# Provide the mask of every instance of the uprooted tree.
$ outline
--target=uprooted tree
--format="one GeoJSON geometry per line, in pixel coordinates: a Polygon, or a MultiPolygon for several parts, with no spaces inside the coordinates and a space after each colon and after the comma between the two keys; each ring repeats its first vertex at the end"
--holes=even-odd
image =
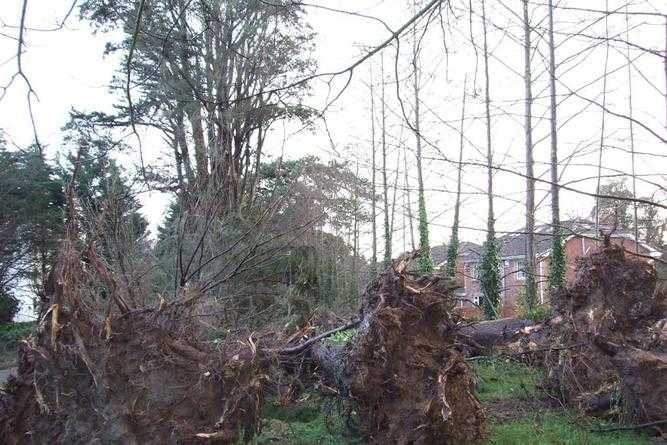
{"type": "MultiPolygon", "coordinates": [[[[297,346],[280,346],[276,340],[258,342],[253,334],[239,331],[214,347],[202,340],[202,326],[195,314],[203,303],[203,288],[187,283],[177,288],[176,296],[167,300],[161,295],[139,298],[149,291],[131,292],[129,286],[96,250],[100,230],[79,238],[73,193],[70,186],[68,227],[58,260],[50,278],[38,328],[20,350],[18,375],[10,380],[0,399],[0,432],[6,443],[17,444],[48,440],[69,443],[96,441],[116,443],[234,443],[251,440],[260,427],[260,407],[272,373],[285,357],[303,353],[317,342],[311,340],[297,346]]],[[[435,277],[411,278],[404,272],[406,261],[382,274],[366,291],[362,305],[359,333],[329,369],[341,369],[341,385],[358,414],[359,427],[373,443],[440,443],[444,437],[450,444],[480,438],[483,412],[475,396],[472,375],[457,345],[457,321],[452,314],[454,283],[435,277]]],[[[316,347],[311,355],[326,370],[319,351],[316,347]]],[[[108,209],[103,205],[101,220],[108,209]]]]}
{"type": "Polygon", "coordinates": [[[649,263],[630,258],[622,247],[608,247],[581,260],[574,283],[558,296],[557,315],[549,340],[551,351],[547,356],[548,383],[568,402],[584,411],[602,413],[613,413],[614,408],[619,408],[621,417],[625,421],[638,424],[660,422],[667,419],[667,321],[667,288],[657,280],[655,268],[649,263]]]}

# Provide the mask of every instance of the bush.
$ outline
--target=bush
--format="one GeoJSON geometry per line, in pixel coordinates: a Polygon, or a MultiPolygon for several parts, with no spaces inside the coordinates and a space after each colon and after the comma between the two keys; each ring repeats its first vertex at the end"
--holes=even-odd
{"type": "Polygon", "coordinates": [[[538,322],[546,320],[552,317],[554,313],[552,307],[547,304],[537,304],[530,308],[528,307],[527,300],[526,289],[522,288],[517,295],[516,301],[517,309],[517,318],[528,319],[538,322]]]}
{"type": "Polygon", "coordinates": [[[0,291],[0,323],[10,323],[18,312],[19,311],[20,303],[18,299],[12,295],[4,291],[0,291]]]}
{"type": "Polygon", "coordinates": [[[0,369],[4,369],[15,365],[16,360],[16,356],[18,349],[20,340],[27,336],[33,330],[35,323],[33,322],[23,322],[19,323],[4,323],[0,324],[0,369]]]}

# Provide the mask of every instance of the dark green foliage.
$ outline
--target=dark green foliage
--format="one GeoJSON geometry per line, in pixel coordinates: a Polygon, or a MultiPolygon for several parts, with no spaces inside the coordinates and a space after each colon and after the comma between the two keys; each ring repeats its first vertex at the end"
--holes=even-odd
{"type": "Polygon", "coordinates": [[[213,214],[209,211],[199,212],[177,201],[171,205],[164,222],[159,229],[155,252],[160,268],[155,287],[167,296],[183,286],[179,281],[184,276],[192,284],[206,289],[206,298],[225,308],[225,320],[219,320],[221,325],[228,326],[240,320],[260,326],[264,323],[303,323],[317,308],[335,308],[339,310],[355,305],[361,280],[365,279],[368,267],[363,258],[354,255],[353,248],[340,234],[349,234],[356,222],[367,220],[367,215],[361,212],[359,202],[370,197],[367,182],[359,178],[344,165],[335,163],[325,164],[310,156],[301,160],[267,163],[260,166],[254,210],[241,216],[236,213],[213,214]],[[265,217],[265,209],[270,209],[270,217],[265,217]]]}
{"type": "Polygon", "coordinates": [[[420,251],[417,263],[418,271],[423,274],[428,274],[433,272],[434,268],[433,260],[432,260],[430,252],[430,247],[428,227],[428,221],[424,196],[422,192],[419,195],[419,247],[420,251]]]}
{"type": "Polygon", "coordinates": [[[554,310],[552,306],[548,304],[540,304],[534,301],[530,305],[527,299],[527,293],[526,288],[522,288],[516,298],[517,311],[516,316],[517,318],[533,320],[537,322],[541,322],[546,320],[552,318],[554,314],[554,310]]]}
{"type": "Polygon", "coordinates": [[[456,219],[453,227],[451,239],[447,249],[445,271],[445,275],[449,277],[454,277],[457,271],[458,253],[459,248],[458,227],[458,222],[456,219]]]}
{"type": "Polygon", "coordinates": [[[20,303],[18,299],[14,296],[4,290],[0,290],[0,323],[8,323],[12,321],[14,316],[17,314],[20,308],[20,303]]]}
{"type": "Polygon", "coordinates": [[[497,243],[494,234],[489,234],[483,250],[477,273],[480,284],[481,294],[480,305],[486,319],[498,318],[501,293],[500,260],[497,243]]]}
{"type": "MultiPolygon", "coordinates": [[[[631,213],[632,202],[627,200],[622,200],[604,197],[599,199],[599,209],[594,208],[592,212],[594,218],[597,211],[600,223],[604,225],[621,229],[627,229],[632,227],[633,219],[631,213]]],[[[627,187],[624,180],[614,181],[601,185],[599,194],[615,197],[632,198],[632,193],[627,187]]]]}
{"type": "Polygon", "coordinates": [[[31,333],[35,326],[35,322],[25,322],[13,323],[10,322],[6,323],[0,323],[0,369],[11,367],[16,365],[17,354],[21,340],[31,333]]]}
{"type": "Polygon", "coordinates": [[[552,248],[550,257],[549,270],[548,283],[550,291],[558,289],[563,285],[565,278],[566,256],[560,228],[555,228],[553,234],[552,248]]]}
{"type": "Polygon", "coordinates": [[[16,302],[12,295],[12,290],[20,283],[30,283],[40,290],[51,266],[62,231],[62,221],[64,202],[62,182],[55,177],[53,169],[48,165],[40,151],[35,147],[25,150],[7,151],[0,139],[0,219],[0,292],[5,319],[16,310],[16,302]]]}

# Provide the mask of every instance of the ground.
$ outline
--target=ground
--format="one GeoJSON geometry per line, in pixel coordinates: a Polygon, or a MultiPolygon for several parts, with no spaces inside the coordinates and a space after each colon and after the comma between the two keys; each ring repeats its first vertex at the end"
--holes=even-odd
{"type": "MultiPolygon", "coordinates": [[[[524,364],[499,358],[491,358],[473,362],[478,380],[478,394],[486,409],[488,418],[486,439],[482,443],[492,445],[556,445],[575,444],[598,445],[651,445],[651,440],[635,432],[593,432],[597,429],[608,428],[609,424],[595,419],[583,418],[562,407],[539,388],[542,370],[524,364]]],[[[363,443],[360,439],[352,437],[345,425],[345,420],[338,406],[330,400],[322,397],[314,391],[305,394],[297,403],[282,407],[273,400],[267,402],[264,413],[263,430],[256,444],[332,445],[355,444],[363,443]]]]}

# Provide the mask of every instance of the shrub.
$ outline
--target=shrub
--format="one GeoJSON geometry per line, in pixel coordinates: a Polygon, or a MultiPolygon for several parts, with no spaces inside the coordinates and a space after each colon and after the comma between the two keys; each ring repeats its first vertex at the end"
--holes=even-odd
{"type": "Polygon", "coordinates": [[[20,304],[19,300],[14,296],[4,291],[0,291],[0,323],[10,323],[19,310],[20,304]]]}
{"type": "Polygon", "coordinates": [[[528,306],[526,288],[521,288],[516,298],[517,312],[517,318],[529,319],[535,321],[543,321],[552,317],[553,315],[553,308],[547,304],[534,304],[532,308],[528,306]]]}

